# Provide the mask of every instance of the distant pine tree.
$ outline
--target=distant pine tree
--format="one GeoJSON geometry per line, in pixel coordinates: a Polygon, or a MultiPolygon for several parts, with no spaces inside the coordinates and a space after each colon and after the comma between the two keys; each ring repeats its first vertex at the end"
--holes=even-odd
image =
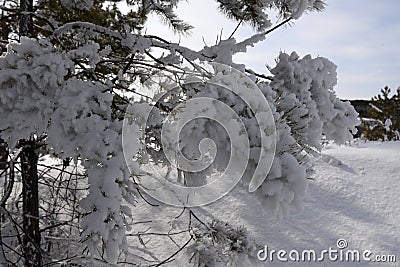
{"type": "Polygon", "coordinates": [[[368,140],[381,140],[385,141],[396,140],[400,140],[400,86],[397,90],[396,94],[390,97],[389,95],[391,91],[389,87],[385,86],[378,95],[373,97],[370,104],[372,108],[370,110],[369,117],[377,122],[372,125],[364,121],[366,127],[365,136],[368,140]]]}

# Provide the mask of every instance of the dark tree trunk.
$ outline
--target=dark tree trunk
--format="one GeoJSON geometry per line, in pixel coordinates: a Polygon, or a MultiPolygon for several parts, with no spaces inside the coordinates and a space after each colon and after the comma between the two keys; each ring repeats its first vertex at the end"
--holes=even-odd
{"type": "Polygon", "coordinates": [[[25,266],[33,266],[37,267],[42,266],[42,260],[40,246],[41,238],[39,228],[39,206],[38,183],[38,174],[37,169],[38,159],[38,155],[36,151],[36,144],[34,140],[28,141],[21,140],[20,144],[22,148],[21,155],[21,165],[22,181],[23,187],[22,186],[23,205],[23,232],[24,230],[23,242],[25,261],[25,266]]]}
{"type": "Polygon", "coordinates": [[[20,16],[19,27],[20,37],[24,36],[31,37],[32,37],[33,33],[33,21],[32,17],[33,7],[33,0],[20,0],[20,16]]]}
{"type": "Polygon", "coordinates": [[[6,144],[3,139],[0,138],[0,170],[3,170],[7,169],[8,155],[8,149],[6,144]]]}
{"type": "MultiPolygon", "coordinates": [[[[23,207],[23,231],[24,233],[22,243],[23,241],[23,251],[25,259],[25,266],[31,266],[38,267],[42,266],[42,258],[40,246],[41,238],[39,227],[39,206],[38,183],[38,174],[37,169],[38,159],[38,155],[36,151],[36,143],[34,139],[27,140],[20,140],[19,144],[22,149],[20,156],[21,162],[22,187],[23,207]]],[[[33,0],[20,0],[20,6],[19,31],[20,37],[24,36],[29,37],[33,37],[33,0]]]]}

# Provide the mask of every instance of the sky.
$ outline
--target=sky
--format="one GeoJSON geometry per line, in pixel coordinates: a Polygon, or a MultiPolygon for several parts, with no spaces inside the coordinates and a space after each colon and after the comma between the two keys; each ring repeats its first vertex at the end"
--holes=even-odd
{"type": "MultiPolygon", "coordinates": [[[[265,65],[274,66],[275,60],[281,51],[288,53],[295,51],[302,57],[310,53],[314,57],[320,56],[326,57],[337,65],[338,83],[334,89],[339,97],[345,99],[369,99],[380,91],[387,84],[394,92],[400,85],[400,0],[392,0],[370,1],[364,0],[324,0],[328,4],[323,12],[312,12],[304,15],[292,25],[280,28],[268,35],[266,40],[249,49],[247,53],[237,54],[234,59],[235,63],[244,63],[248,67],[260,73],[269,74],[265,65]]],[[[150,19],[146,27],[147,33],[156,34],[174,42],[178,42],[194,50],[200,50],[205,44],[214,45],[218,35],[222,34],[222,38],[228,38],[237,24],[218,12],[216,0],[189,0],[180,2],[178,9],[179,16],[194,27],[189,37],[176,35],[164,25],[159,18],[155,16],[150,19]]],[[[234,37],[240,41],[254,34],[254,30],[247,24],[239,28],[234,37]]],[[[276,23],[276,14],[271,12],[271,21],[276,23]]]]}

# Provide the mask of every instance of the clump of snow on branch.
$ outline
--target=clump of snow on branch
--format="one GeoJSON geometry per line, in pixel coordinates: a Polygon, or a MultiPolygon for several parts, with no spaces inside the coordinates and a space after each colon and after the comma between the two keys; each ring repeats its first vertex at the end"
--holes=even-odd
{"type": "Polygon", "coordinates": [[[276,67],[271,70],[273,77],[272,82],[260,82],[259,86],[268,100],[275,117],[275,122],[277,129],[277,140],[276,155],[270,172],[261,187],[256,193],[262,204],[279,217],[288,215],[290,205],[302,210],[307,187],[307,179],[311,176],[313,169],[312,156],[321,149],[321,143],[323,135],[328,139],[340,143],[351,140],[352,136],[351,131],[356,132],[355,126],[359,124],[356,111],[348,102],[343,102],[335,96],[333,87],[336,83],[336,66],[328,60],[320,57],[313,59],[308,55],[301,59],[296,53],[289,54],[281,53],[276,67]]]}
{"type": "Polygon", "coordinates": [[[255,266],[257,263],[257,253],[258,249],[254,241],[249,238],[248,233],[244,227],[240,227],[236,229],[228,223],[219,221],[213,221],[205,226],[201,225],[193,229],[194,243],[188,247],[187,251],[191,257],[191,261],[195,266],[204,267],[231,266],[255,266]]]}
{"type": "Polygon", "coordinates": [[[301,134],[297,138],[299,142],[320,150],[319,142],[323,133],[329,139],[341,144],[352,139],[352,134],[357,132],[356,126],[360,123],[357,119],[358,114],[349,102],[344,102],[337,98],[333,88],[337,82],[336,65],[327,59],[320,57],[313,59],[308,55],[301,59],[294,51],[291,55],[283,53],[280,54],[277,66],[270,71],[274,76],[274,80],[270,85],[283,95],[287,95],[293,99],[292,103],[282,102],[278,102],[278,107],[281,106],[281,109],[289,111],[288,118],[291,123],[299,122],[305,124],[297,133],[301,134]],[[304,112],[304,109],[308,110],[307,117],[302,122],[298,116],[304,112]],[[294,102],[297,102],[296,106],[297,112],[293,112],[289,107],[294,106],[294,102]]]}
{"type": "Polygon", "coordinates": [[[20,43],[12,43],[8,45],[7,52],[4,56],[0,57],[0,99],[1,103],[0,107],[2,136],[9,144],[11,148],[14,148],[18,140],[29,137],[32,133],[42,134],[47,130],[48,122],[56,106],[56,96],[62,89],[64,83],[64,79],[73,63],[55,51],[52,45],[44,40],[39,41],[22,37],[20,43]]]}
{"type": "Polygon", "coordinates": [[[121,134],[122,122],[112,119],[111,102],[113,97],[105,85],[98,82],[79,80],[75,78],[66,79],[68,73],[73,72],[73,65],[71,60],[57,51],[48,42],[25,38],[21,38],[21,43],[13,43],[9,45],[8,52],[0,58],[0,79],[1,83],[0,98],[1,103],[0,107],[2,132],[2,138],[8,142],[10,146],[14,147],[19,139],[27,138],[33,134],[40,135],[46,133],[49,152],[57,155],[61,158],[73,157],[82,159],[82,164],[87,171],[90,187],[88,197],[81,202],[82,207],[90,212],[83,220],[83,235],[91,249],[95,251],[96,243],[105,242],[107,255],[111,261],[115,261],[125,238],[124,216],[131,216],[130,208],[120,206],[123,198],[133,203],[132,193],[137,189],[131,180],[122,155],[121,134]]]}

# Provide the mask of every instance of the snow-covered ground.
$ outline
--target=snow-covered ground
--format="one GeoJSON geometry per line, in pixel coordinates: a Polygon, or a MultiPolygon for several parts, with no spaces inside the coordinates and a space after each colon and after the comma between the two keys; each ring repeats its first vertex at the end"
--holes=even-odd
{"type": "MultiPolygon", "coordinates": [[[[337,260],[329,260],[329,254],[325,254],[325,260],[321,262],[299,262],[295,263],[288,258],[289,262],[280,262],[274,253],[274,260],[261,263],[266,266],[400,266],[400,142],[388,142],[384,143],[376,142],[365,143],[361,142],[351,146],[343,146],[329,145],[324,149],[321,157],[316,161],[316,172],[309,186],[309,195],[303,212],[292,211],[288,219],[279,220],[263,211],[255,198],[239,186],[222,199],[210,205],[195,209],[196,214],[203,218],[212,217],[229,222],[235,226],[245,225],[251,235],[259,245],[268,246],[269,250],[286,250],[289,254],[290,250],[297,250],[301,254],[305,250],[314,250],[319,258],[322,250],[338,250],[337,241],[344,238],[348,246],[341,251],[345,252],[351,250],[359,250],[361,257],[360,263],[337,260]],[[387,263],[367,262],[363,260],[362,255],[365,250],[371,251],[366,256],[373,260],[377,255],[395,255],[398,263],[387,263]]],[[[162,213],[168,214],[170,218],[179,214],[181,210],[163,206],[156,208],[160,215],[149,209],[141,209],[142,217],[153,220],[151,227],[153,231],[162,229],[162,213]],[[161,221],[157,230],[157,220],[161,221]]],[[[158,248],[166,256],[178,248],[174,245],[169,246],[165,241],[160,245],[158,238],[152,238],[147,245],[150,248],[158,248]]],[[[169,266],[187,266],[185,256],[179,256],[169,266]]]]}

